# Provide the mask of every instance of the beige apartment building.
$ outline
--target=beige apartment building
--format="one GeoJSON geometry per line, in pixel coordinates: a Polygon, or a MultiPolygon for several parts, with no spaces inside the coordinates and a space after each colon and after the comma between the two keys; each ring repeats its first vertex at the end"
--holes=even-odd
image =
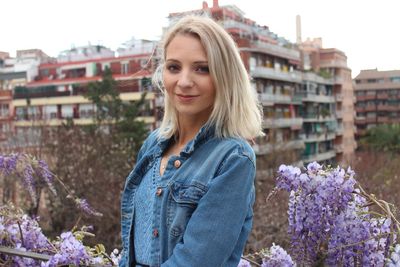
{"type": "Polygon", "coordinates": [[[380,124],[400,123],[400,70],[380,71],[376,69],[371,69],[369,70],[363,70],[355,77],[356,111],[356,116],[357,136],[358,138],[364,135],[368,129],[376,126],[380,124]]]}
{"type": "Polygon", "coordinates": [[[318,73],[319,75],[331,80],[333,85],[334,107],[332,110],[336,119],[334,127],[336,135],[334,142],[334,146],[338,162],[349,163],[352,155],[357,146],[354,138],[355,134],[354,117],[355,119],[354,102],[355,102],[354,91],[351,76],[351,70],[347,65],[347,58],[343,51],[333,48],[323,48],[321,39],[317,38],[312,40],[309,39],[301,44],[305,72],[310,71],[318,73]]]}

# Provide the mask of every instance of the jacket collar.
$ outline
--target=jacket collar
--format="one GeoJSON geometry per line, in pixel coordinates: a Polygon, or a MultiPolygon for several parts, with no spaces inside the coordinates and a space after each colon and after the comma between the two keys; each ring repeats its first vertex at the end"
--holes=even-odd
{"type": "MultiPolygon", "coordinates": [[[[193,139],[187,143],[185,147],[184,147],[181,152],[181,156],[183,154],[190,155],[198,146],[207,141],[215,136],[215,126],[207,124],[204,124],[193,139]]],[[[172,138],[160,138],[158,141],[158,146],[159,148],[157,152],[157,156],[161,155],[164,151],[169,145],[172,141],[174,137],[170,137],[172,138]]]]}

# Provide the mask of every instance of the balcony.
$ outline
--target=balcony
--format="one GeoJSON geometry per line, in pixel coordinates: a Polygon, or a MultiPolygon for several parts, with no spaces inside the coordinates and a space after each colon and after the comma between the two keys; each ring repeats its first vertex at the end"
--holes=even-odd
{"type": "Polygon", "coordinates": [[[339,119],[343,118],[343,112],[340,110],[336,110],[335,115],[336,113],[336,118],[340,118],[339,119]]]}
{"type": "Polygon", "coordinates": [[[335,131],[336,135],[339,136],[343,135],[344,130],[342,126],[338,127],[335,129],[335,131]]]}
{"type": "Polygon", "coordinates": [[[374,111],[376,111],[377,107],[375,104],[369,104],[371,105],[366,105],[364,109],[365,112],[374,111]]]}
{"type": "Polygon", "coordinates": [[[279,45],[267,43],[259,41],[254,41],[256,42],[251,42],[251,47],[250,49],[246,48],[242,48],[241,50],[248,50],[266,53],[267,54],[276,55],[274,56],[300,61],[300,53],[298,50],[286,48],[279,45]]]}
{"type": "MultiPolygon", "coordinates": [[[[68,122],[67,121],[66,119],[62,119],[54,118],[53,119],[39,120],[19,120],[14,122],[14,126],[19,127],[23,127],[42,126],[60,126],[68,122]]],[[[74,118],[73,120],[75,125],[89,125],[94,123],[93,118],[74,118]]],[[[137,120],[145,122],[147,124],[151,124],[155,122],[155,120],[154,116],[144,116],[142,117],[137,117],[137,120]]]]}
{"type": "Polygon", "coordinates": [[[302,158],[305,163],[308,163],[316,161],[319,162],[335,158],[336,156],[336,151],[332,149],[328,151],[314,154],[310,155],[306,155],[302,158]]]}
{"type": "Polygon", "coordinates": [[[336,145],[335,144],[334,149],[337,154],[343,153],[344,149],[344,148],[343,144],[339,144],[341,145],[336,145]]]}
{"type": "Polygon", "coordinates": [[[376,123],[377,121],[377,117],[366,117],[365,121],[367,124],[376,123]]]}
{"type": "Polygon", "coordinates": [[[335,98],[334,96],[324,95],[319,95],[306,93],[303,97],[303,99],[302,100],[306,102],[312,102],[329,103],[333,103],[335,102],[335,98]]]}
{"type": "Polygon", "coordinates": [[[366,117],[362,116],[358,116],[360,117],[356,117],[355,122],[357,124],[365,124],[366,122],[366,117]]]}
{"type": "Polygon", "coordinates": [[[12,98],[12,91],[10,90],[0,90],[0,100],[11,100],[12,98]]]}
{"type": "Polygon", "coordinates": [[[250,33],[256,31],[256,30],[255,26],[249,25],[233,20],[225,20],[221,22],[221,26],[226,29],[234,29],[232,28],[238,29],[249,32],[250,33]]]}
{"type": "Polygon", "coordinates": [[[380,123],[389,123],[389,117],[385,116],[378,116],[377,118],[377,122],[380,123]]]}
{"type": "Polygon", "coordinates": [[[347,63],[345,61],[337,60],[321,60],[320,63],[320,67],[323,68],[348,68],[347,63]]]}
{"type": "Polygon", "coordinates": [[[334,84],[343,84],[345,80],[344,79],[343,77],[339,76],[335,76],[334,79],[334,84]]]}
{"type": "Polygon", "coordinates": [[[335,139],[336,135],[335,133],[319,134],[313,133],[315,134],[308,134],[304,135],[304,142],[308,143],[319,142],[330,140],[331,140],[335,139]]]}
{"type": "Polygon", "coordinates": [[[303,149],[305,148],[304,141],[302,140],[289,140],[291,141],[282,142],[275,144],[269,144],[271,143],[263,144],[257,144],[252,147],[257,155],[263,155],[268,154],[275,151],[282,151],[299,149],[303,149]]]}
{"type": "Polygon", "coordinates": [[[336,117],[332,116],[324,116],[318,115],[315,113],[307,113],[309,114],[305,114],[303,117],[304,122],[320,122],[335,121],[336,119],[336,117]]]}
{"type": "Polygon", "coordinates": [[[388,93],[377,93],[377,99],[388,99],[389,97],[388,93]]]}
{"type": "Polygon", "coordinates": [[[365,112],[365,106],[356,106],[355,109],[356,112],[365,112]]]}
{"type": "Polygon", "coordinates": [[[343,94],[335,94],[335,98],[336,102],[342,102],[343,100],[343,94]]]}
{"type": "Polygon", "coordinates": [[[358,130],[354,133],[358,136],[362,136],[366,135],[367,131],[366,129],[356,129],[358,130]]]}
{"type": "Polygon", "coordinates": [[[274,104],[275,103],[279,103],[288,104],[292,103],[292,97],[289,95],[274,94],[270,94],[262,93],[263,94],[259,94],[259,99],[264,106],[270,106],[274,104]]]}
{"type": "Polygon", "coordinates": [[[298,71],[286,72],[281,71],[270,68],[258,66],[254,68],[254,69],[250,71],[251,76],[254,77],[267,79],[276,80],[287,81],[285,82],[302,83],[302,79],[301,72],[298,71]]]}
{"type": "Polygon", "coordinates": [[[264,119],[263,123],[263,127],[266,128],[284,128],[289,127],[297,129],[297,128],[300,129],[301,128],[303,123],[303,119],[301,118],[281,118],[271,119],[267,118],[269,119],[264,119]]]}
{"type": "Polygon", "coordinates": [[[393,117],[389,118],[389,123],[396,123],[396,124],[400,123],[400,118],[398,117],[394,118],[396,117],[393,117]]]}
{"type": "Polygon", "coordinates": [[[364,100],[375,100],[376,99],[376,95],[374,94],[368,94],[364,96],[364,100]]]}
{"type": "Polygon", "coordinates": [[[304,72],[303,75],[303,80],[314,82],[321,84],[332,84],[334,83],[334,79],[332,78],[325,78],[320,76],[315,73],[311,72],[304,72]]]}

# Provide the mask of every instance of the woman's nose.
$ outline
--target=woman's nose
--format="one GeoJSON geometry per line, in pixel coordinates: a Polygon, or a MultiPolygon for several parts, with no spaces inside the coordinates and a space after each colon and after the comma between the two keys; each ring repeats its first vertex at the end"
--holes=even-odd
{"type": "Polygon", "coordinates": [[[182,71],[180,74],[177,85],[180,87],[184,88],[187,87],[192,87],[194,84],[194,82],[191,76],[190,72],[186,71],[182,71]]]}

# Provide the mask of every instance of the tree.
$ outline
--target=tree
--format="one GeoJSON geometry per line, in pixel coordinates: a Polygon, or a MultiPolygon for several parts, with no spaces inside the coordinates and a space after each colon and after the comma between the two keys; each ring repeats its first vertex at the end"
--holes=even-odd
{"type": "Polygon", "coordinates": [[[371,149],[379,151],[388,151],[396,153],[400,152],[400,124],[385,124],[369,129],[365,137],[361,139],[361,144],[368,149],[371,149]]]}
{"type": "Polygon", "coordinates": [[[55,130],[53,138],[49,139],[48,146],[54,158],[54,171],[72,191],[75,195],[85,197],[94,208],[105,215],[100,219],[88,218],[73,212],[72,203],[66,203],[54,198],[49,202],[51,218],[51,231],[55,234],[70,228],[77,224],[93,224],[96,237],[93,243],[103,243],[109,250],[120,245],[120,196],[126,177],[134,165],[137,152],[148,132],[147,124],[137,119],[143,111],[145,100],[145,94],[139,101],[132,103],[126,103],[120,100],[116,82],[112,79],[111,70],[106,70],[101,81],[89,84],[86,97],[92,101],[96,107],[96,112],[93,124],[85,126],[76,126],[72,120],[55,130]]]}

